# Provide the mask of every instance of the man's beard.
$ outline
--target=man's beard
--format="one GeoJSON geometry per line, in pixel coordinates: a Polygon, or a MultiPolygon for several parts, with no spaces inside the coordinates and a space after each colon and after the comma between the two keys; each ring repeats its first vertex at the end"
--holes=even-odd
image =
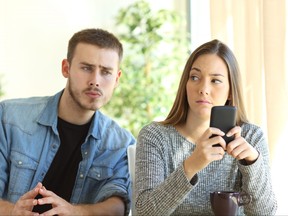
{"type": "Polygon", "coordinates": [[[68,91],[74,104],[76,104],[80,109],[85,110],[95,111],[99,109],[100,109],[101,105],[100,107],[97,106],[95,102],[93,102],[90,104],[86,105],[82,102],[81,101],[81,92],[73,91],[71,84],[70,82],[70,85],[68,87],[68,91]]]}

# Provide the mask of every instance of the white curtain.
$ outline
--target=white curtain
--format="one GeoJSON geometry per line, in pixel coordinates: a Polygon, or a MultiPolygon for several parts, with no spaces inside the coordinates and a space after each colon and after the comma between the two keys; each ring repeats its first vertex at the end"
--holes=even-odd
{"type": "Polygon", "coordinates": [[[245,97],[248,114],[250,120],[266,129],[268,137],[272,162],[276,156],[277,145],[281,145],[281,138],[287,130],[288,115],[287,66],[287,48],[286,23],[287,19],[286,10],[286,0],[210,0],[210,12],[211,34],[211,38],[218,38],[232,46],[234,52],[238,59],[243,79],[245,97]]]}
{"type": "Polygon", "coordinates": [[[234,52],[238,60],[243,80],[245,100],[248,116],[251,122],[261,126],[266,132],[269,144],[272,169],[276,190],[279,196],[279,209],[278,214],[288,214],[288,210],[285,199],[282,195],[288,192],[285,180],[288,177],[286,169],[288,149],[287,132],[288,134],[288,71],[287,67],[288,59],[287,53],[288,49],[287,36],[287,0],[210,0],[210,25],[211,39],[217,38],[228,44],[234,52]]]}

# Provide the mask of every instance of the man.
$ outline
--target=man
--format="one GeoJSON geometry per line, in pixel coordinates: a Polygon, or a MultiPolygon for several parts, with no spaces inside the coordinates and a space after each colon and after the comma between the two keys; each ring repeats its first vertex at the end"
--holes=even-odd
{"type": "Polygon", "coordinates": [[[123,215],[129,213],[130,203],[130,185],[126,148],[135,142],[134,137],[128,132],[120,127],[113,121],[97,111],[110,100],[121,75],[120,64],[123,53],[122,45],[115,36],[108,32],[100,29],[87,29],[76,33],[69,41],[67,59],[62,60],[62,74],[68,80],[64,90],[51,97],[38,97],[23,99],[8,100],[0,103],[0,196],[0,215],[37,215],[41,213],[48,215],[123,215]]]}

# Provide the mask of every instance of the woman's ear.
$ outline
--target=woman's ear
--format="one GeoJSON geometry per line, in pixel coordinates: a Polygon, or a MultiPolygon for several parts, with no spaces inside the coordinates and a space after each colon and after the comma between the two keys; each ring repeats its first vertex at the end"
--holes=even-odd
{"type": "Polygon", "coordinates": [[[230,92],[229,95],[225,104],[226,105],[232,105],[232,96],[230,92]]]}
{"type": "Polygon", "coordinates": [[[232,105],[231,102],[231,100],[227,100],[225,104],[225,106],[229,106],[232,105]]]}

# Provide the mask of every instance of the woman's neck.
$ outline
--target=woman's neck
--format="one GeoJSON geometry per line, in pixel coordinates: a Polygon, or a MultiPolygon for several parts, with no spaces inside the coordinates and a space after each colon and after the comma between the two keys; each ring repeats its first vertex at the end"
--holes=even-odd
{"type": "Polygon", "coordinates": [[[188,117],[185,123],[180,125],[176,125],[176,128],[178,132],[188,140],[193,143],[195,143],[203,134],[208,128],[209,126],[209,121],[205,121],[202,119],[190,119],[188,117]]]}

